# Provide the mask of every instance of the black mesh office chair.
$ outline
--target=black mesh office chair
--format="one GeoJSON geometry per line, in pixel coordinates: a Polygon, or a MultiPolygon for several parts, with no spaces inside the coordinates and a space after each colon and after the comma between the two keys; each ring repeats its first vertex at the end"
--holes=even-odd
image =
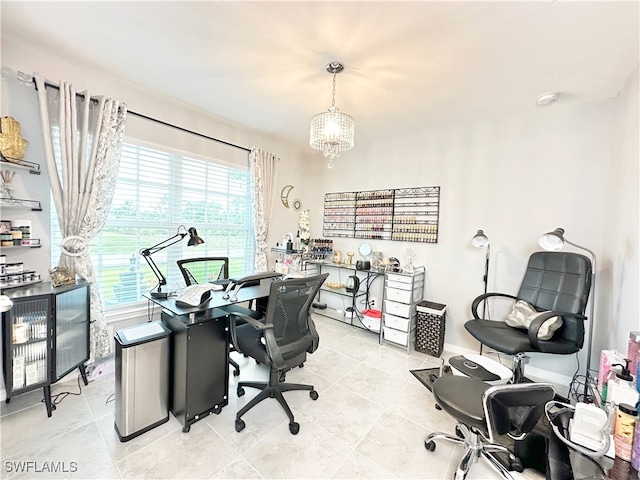
{"type": "Polygon", "coordinates": [[[585,256],[574,252],[534,252],[530,257],[522,283],[516,296],[502,293],[487,293],[479,296],[472,302],[472,311],[473,319],[465,323],[466,330],[481,343],[496,351],[514,356],[512,384],[524,381],[524,365],[528,360],[526,353],[533,352],[559,354],[570,354],[580,351],[584,342],[585,322],[587,318],[584,314],[591,286],[592,272],[591,261],[585,256]],[[532,306],[539,312],[546,312],[537,316],[527,329],[512,327],[503,322],[479,318],[478,306],[491,297],[501,297],[515,300],[523,300],[532,306]],[[559,315],[562,320],[562,325],[549,340],[538,339],[538,332],[544,321],[559,315]]]}
{"type": "Polygon", "coordinates": [[[554,397],[554,391],[551,385],[543,383],[525,383],[494,386],[476,379],[462,376],[449,375],[438,378],[434,383],[432,391],[437,404],[457,421],[455,436],[443,433],[431,433],[425,441],[425,448],[432,452],[436,449],[436,440],[443,440],[465,447],[466,451],[457,468],[454,476],[454,480],[465,480],[470,468],[479,458],[483,458],[506,479],[512,479],[508,469],[523,472],[521,461],[504,445],[497,442],[497,435],[507,436],[514,440],[521,440],[534,429],[535,425],[544,413],[545,404],[554,397]],[[503,453],[509,456],[509,464],[506,468],[493,453],[503,453]]]}
{"type": "MultiPolygon", "coordinates": [[[[224,285],[228,284],[229,272],[229,257],[197,257],[199,258],[182,259],[177,261],[178,267],[184,279],[187,286],[195,284],[210,283],[215,283],[224,285]]],[[[234,305],[233,308],[246,315],[252,316],[260,319],[261,315],[249,309],[234,305]]],[[[229,364],[233,366],[233,375],[237,377],[240,373],[239,364],[229,357],[229,364]]],[[[235,351],[234,345],[230,345],[230,351],[235,351]]]]}
{"type": "Polygon", "coordinates": [[[309,312],[312,303],[328,274],[316,275],[316,276],[275,281],[271,285],[269,300],[264,323],[235,312],[231,312],[231,332],[232,340],[238,351],[249,355],[259,362],[269,366],[270,370],[268,382],[239,382],[237,388],[238,397],[245,395],[244,387],[256,388],[261,390],[258,395],[237,412],[235,426],[237,433],[245,429],[245,422],[240,418],[249,410],[267,398],[275,398],[280,404],[289,418],[289,429],[292,434],[298,434],[299,427],[282,393],[293,390],[308,390],[313,401],[319,397],[312,385],[284,383],[280,380],[282,373],[304,362],[307,353],[313,353],[317,348],[320,340],[309,312]],[[245,325],[236,325],[234,320],[239,317],[246,321],[245,325]]]}
{"type": "Polygon", "coordinates": [[[229,257],[200,257],[194,258],[178,260],[177,264],[187,286],[195,284],[200,284],[208,282],[225,283],[222,281],[229,278],[229,257]]]}

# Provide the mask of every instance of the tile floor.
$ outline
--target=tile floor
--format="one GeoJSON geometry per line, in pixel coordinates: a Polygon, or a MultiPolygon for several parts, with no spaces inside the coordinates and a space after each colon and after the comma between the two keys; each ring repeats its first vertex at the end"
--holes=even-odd
{"type": "MultiPolygon", "coordinates": [[[[238,377],[231,376],[229,392],[230,402],[219,415],[211,415],[193,425],[189,433],[183,433],[180,423],[172,416],[168,422],[126,443],[120,443],[114,429],[114,403],[109,401],[114,391],[113,374],[82,387],[82,395],[69,395],[58,405],[51,418],[47,418],[40,390],[13,398],[8,405],[2,402],[0,423],[1,439],[2,478],[200,479],[337,478],[404,478],[451,479],[463,450],[443,443],[432,453],[424,449],[424,438],[433,430],[454,432],[454,421],[443,412],[436,410],[431,393],[408,371],[440,365],[437,359],[417,352],[407,355],[403,350],[387,345],[379,346],[375,335],[315,314],[316,323],[321,339],[320,348],[308,358],[304,367],[287,373],[287,380],[315,385],[320,399],[312,402],[307,392],[290,392],[285,395],[301,427],[297,436],[290,435],[286,417],[275,400],[266,400],[245,415],[246,429],[238,434],[234,428],[235,411],[256,393],[248,387],[245,397],[236,398],[235,387],[238,377]]],[[[267,370],[240,355],[241,379],[267,379],[267,370]]],[[[482,462],[472,467],[469,479],[499,478],[482,462]]],[[[64,391],[78,392],[77,378],[54,385],[53,393],[64,391]]],[[[513,473],[515,479],[543,479],[543,474],[526,469],[523,474],[513,473]]]]}

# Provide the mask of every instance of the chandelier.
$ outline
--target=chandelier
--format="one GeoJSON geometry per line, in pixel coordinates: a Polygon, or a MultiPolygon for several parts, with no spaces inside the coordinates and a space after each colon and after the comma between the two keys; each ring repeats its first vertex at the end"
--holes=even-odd
{"type": "Polygon", "coordinates": [[[341,112],[335,107],[336,79],[336,75],[344,70],[344,66],[339,62],[332,62],[326,65],[326,70],[333,75],[332,105],[326,112],[322,112],[317,114],[312,117],[310,127],[310,137],[309,144],[313,149],[321,151],[325,157],[329,159],[328,168],[333,169],[333,159],[338,157],[342,152],[350,150],[354,145],[355,122],[352,116],[341,112]]]}

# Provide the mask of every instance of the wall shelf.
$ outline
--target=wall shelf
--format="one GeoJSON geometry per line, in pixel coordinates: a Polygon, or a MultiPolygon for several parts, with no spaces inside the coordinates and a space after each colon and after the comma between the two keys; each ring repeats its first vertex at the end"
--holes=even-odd
{"type": "Polygon", "coordinates": [[[0,197],[0,206],[4,208],[27,208],[33,211],[42,211],[42,207],[40,201],[31,200],[25,199],[20,199],[4,197],[0,197]]]}
{"type": "Polygon", "coordinates": [[[27,170],[30,174],[39,175],[41,172],[40,165],[36,163],[22,160],[23,161],[16,161],[18,160],[10,161],[0,154],[0,166],[5,167],[9,167],[20,170],[27,170]]]}

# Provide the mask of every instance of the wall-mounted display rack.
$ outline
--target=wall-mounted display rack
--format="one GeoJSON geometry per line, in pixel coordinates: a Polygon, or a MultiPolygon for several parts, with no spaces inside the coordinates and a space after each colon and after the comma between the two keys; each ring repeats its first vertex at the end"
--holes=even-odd
{"type": "Polygon", "coordinates": [[[329,193],[325,194],[323,227],[323,234],[328,237],[340,237],[379,240],[388,240],[430,243],[437,243],[438,238],[440,186],[421,187],[353,192],[329,193]]]}

